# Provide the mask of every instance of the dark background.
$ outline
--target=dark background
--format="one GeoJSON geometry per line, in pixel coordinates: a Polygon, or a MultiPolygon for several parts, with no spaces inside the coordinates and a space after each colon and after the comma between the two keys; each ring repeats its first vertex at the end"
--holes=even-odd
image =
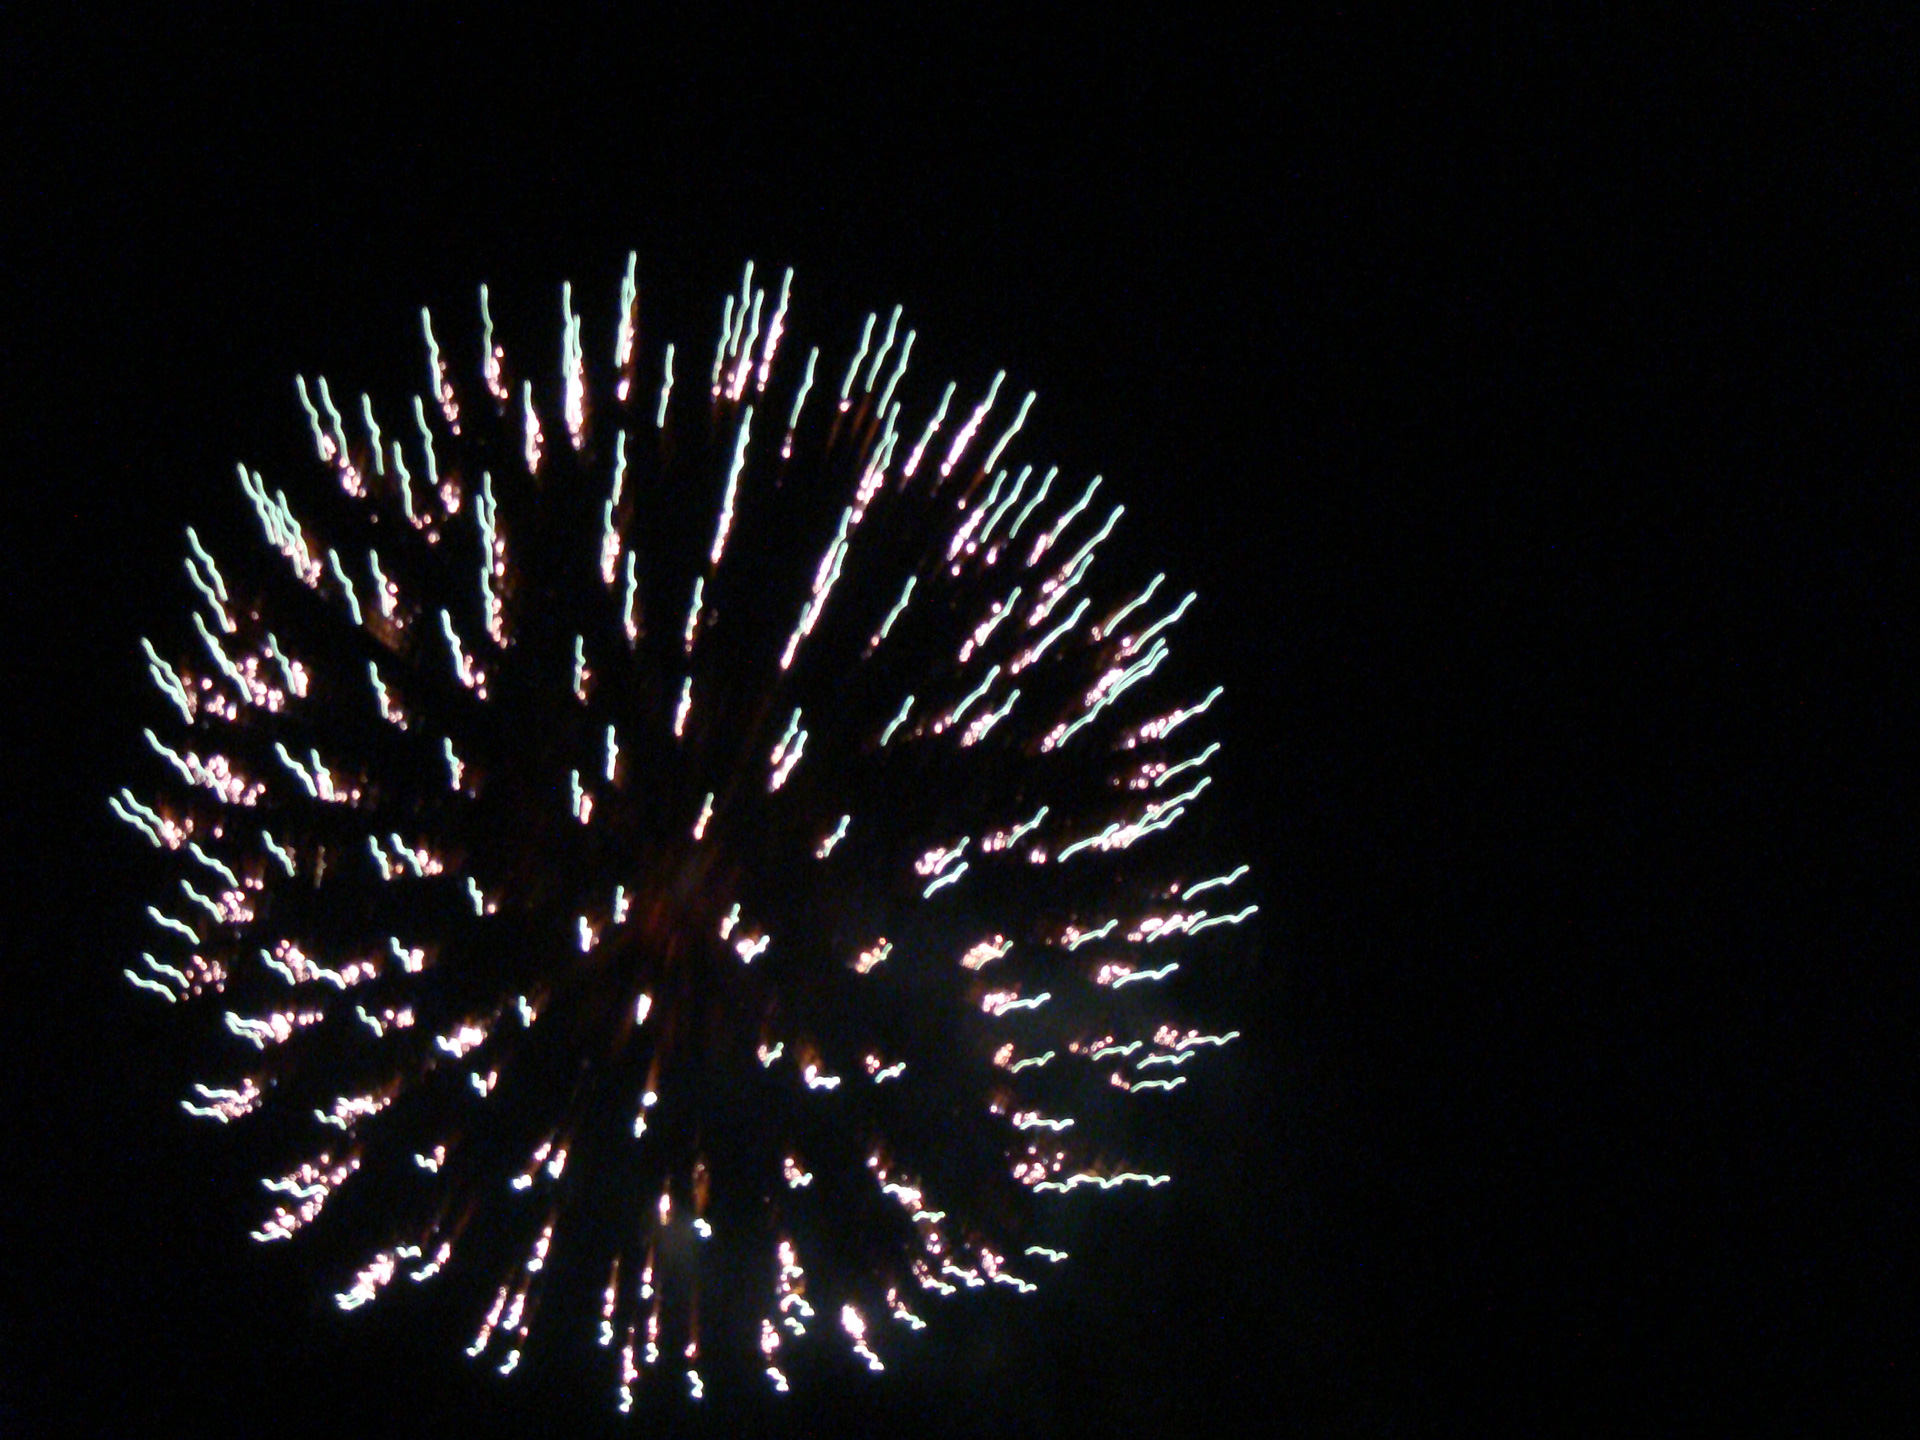
{"type": "Polygon", "coordinates": [[[251,1199],[228,1142],[178,1117],[195,1044],[121,982],[145,894],[102,796],[137,773],[149,702],[136,651],[193,517],[233,504],[232,462],[300,452],[290,374],[414,366],[421,302],[466,346],[473,283],[543,308],[559,278],[608,307],[629,247],[651,292],[691,306],[699,337],[743,259],[797,268],[800,304],[841,316],[904,302],[928,350],[1041,391],[1036,448],[1107,474],[1172,571],[1208,596],[1202,649],[1226,686],[1230,803],[1265,912],[1234,983],[1247,1046],[1182,1139],[1210,1182],[1109,1210],[1097,1261],[948,1372],[826,1384],[781,1410],[727,1416],[736,1433],[1329,1434],[1899,1432],[1916,1351],[1912,734],[1915,333],[1912,23],[1792,13],[1766,29],[1629,28],[1600,6],[1558,6],[1534,21],[1107,19],[632,22],[610,7],[506,21],[391,24],[381,7],[335,6],[279,18],[75,9],[4,21],[4,464],[10,803],[0,1090],[8,1113],[0,1281],[0,1435],[596,1434],[606,1400],[549,1376],[471,1374],[450,1330],[320,1309],[318,1277],[243,1240],[251,1199]]]}

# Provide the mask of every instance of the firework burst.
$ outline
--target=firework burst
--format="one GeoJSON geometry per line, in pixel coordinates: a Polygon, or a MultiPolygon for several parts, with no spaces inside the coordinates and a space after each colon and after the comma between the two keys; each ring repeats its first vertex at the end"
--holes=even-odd
{"type": "Polygon", "coordinates": [[[158,783],[112,797],[113,812],[178,864],[149,913],[157,942],[127,977],[156,998],[213,1009],[233,1061],[181,1102],[189,1114],[224,1124],[258,1113],[286,1149],[252,1238],[267,1245],[326,1228],[343,1190],[374,1189],[351,1230],[382,1237],[337,1284],[343,1310],[446,1273],[481,1286],[468,1354],[506,1374],[518,1367],[538,1312],[605,1348],[620,1409],[647,1383],[704,1395],[716,1351],[742,1357],[783,1392],[797,1351],[829,1343],[877,1372],[940,1298],[999,1288],[1024,1293],[1060,1262],[1059,1214],[1094,1192],[1169,1181],[1118,1154],[1131,1107],[1179,1105],[1198,1056],[1233,1041],[1168,1017],[1178,977],[1255,910],[1239,892],[1247,867],[1196,866],[1192,815],[1210,799],[1209,688],[1177,689],[1169,647],[1192,602],[1157,576],[1109,589],[1097,563],[1123,512],[1101,487],[1019,459],[1033,394],[920,392],[907,374],[916,334],[876,314],[837,360],[795,339],[787,277],[728,296],[711,355],[644,348],[631,258],[604,367],[590,363],[571,288],[562,289],[558,383],[524,377],[497,338],[484,286],[477,373],[460,381],[425,311],[426,393],[390,410],[303,377],[296,386],[323,479],[294,503],[256,470],[238,474],[263,543],[219,560],[187,531],[194,609],[169,643],[141,642],[166,718],[147,732],[158,783]]]}

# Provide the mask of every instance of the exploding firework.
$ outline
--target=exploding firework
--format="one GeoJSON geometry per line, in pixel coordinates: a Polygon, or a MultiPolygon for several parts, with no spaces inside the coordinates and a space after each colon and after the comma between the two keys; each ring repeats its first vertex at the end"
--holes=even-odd
{"type": "Polygon", "coordinates": [[[1178,978],[1256,908],[1235,896],[1247,867],[1199,866],[1186,836],[1210,786],[1207,718],[1220,690],[1174,685],[1170,639],[1192,603],[1156,576],[1105,593],[1095,567],[1123,512],[1088,481],[1019,461],[1016,442],[1035,397],[917,391],[898,309],[833,359],[790,338],[790,280],[728,296],[711,357],[644,347],[631,257],[604,367],[590,363],[570,288],[562,290],[558,384],[516,376],[482,290],[478,375],[461,386],[424,310],[427,393],[386,417],[313,379],[296,382],[321,472],[299,509],[256,470],[238,474],[264,543],[219,560],[187,530],[193,609],[170,643],[141,642],[171,733],[148,727],[158,786],[113,796],[113,812],[175,862],[132,984],[164,1000],[215,1009],[233,1063],[182,1101],[188,1114],[225,1124],[257,1113],[284,1154],[252,1237],[265,1245],[342,1223],[340,1195],[372,1191],[347,1230],[381,1237],[337,1282],[343,1310],[444,1273],[474,1287],[474,1359],[513,1372],[545,1299],[551,1324],[604,1346],[619,1409],[650,1381],[702,1396],[721,1350],[787,1391],[794,1352],[827,1339],[876,1372],[939,1298],[1001,1287],[1023,1293],[1061,1261],[1060,1214],[1095,1192],[1168,1182],[1119,1154],[1135,1108],[1179,1105],[1196,1056],[1234,1040],[1169,1018],[1178,978]]]}

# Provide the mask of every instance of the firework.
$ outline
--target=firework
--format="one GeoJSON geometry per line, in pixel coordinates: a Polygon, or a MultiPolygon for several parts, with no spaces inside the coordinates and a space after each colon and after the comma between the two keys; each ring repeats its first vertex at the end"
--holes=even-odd
{"type": "Polygon", "coordinates": [[[341,1223],[342,1195],[374,1191],[348,1230],[381,1238],[338,1282],[343,1310],[444,1274],[479,1288],[468,1354],[506,1374],[519,1365],[538,1311],[604,1348],[619,1409],[650,1383],[704,1395],[711,1351],[741,1356],[784,1393],[797,1351],[829,1344],[876,1372],[943,1296],[1027,1290],[1068,1256],[1048,1240],[1086,1193],[1169,1182],[1114,1151],[1134,1108],[1179,1105],[1196,1057],[1234,1040],[1168,1018],[1178,979],[1256,909],[1240,892],[1247,868],[1197,865],[1193,815],[1210,799],[1208,716],[1221,691],[1174,685],[1170,643],[1193,602],[1157,576],[1109,588],[1098,561],[1123,512],[1101,487],[1019,459],[1033,394],[1009,404],[1003,381],[923,395],[907,375],[915,332],[873,315],[837,359],[795,340],[787,277],[728,296],[711,356],[644,346],[631,256],[603,367],[591,363],[570,286],[562,289],[558,383],[516,373],[482,288],[478,373],[463,381],[425,311],[426,393],[397,408],[296,382],[322,477],[293,502],[255,469],[238,473],[262,543],[220,559],[187,530],[193,609],[169,642],[141,642],[166,718],[145,731],[158,781],[112,797],[114,814],[174,861],[133,986],[216,1012],[231,1063],[181,1101],[187,1113],[223,1125],[260,1112],[289,1147],[251,1235],[265,1245],[341,1223]]]}

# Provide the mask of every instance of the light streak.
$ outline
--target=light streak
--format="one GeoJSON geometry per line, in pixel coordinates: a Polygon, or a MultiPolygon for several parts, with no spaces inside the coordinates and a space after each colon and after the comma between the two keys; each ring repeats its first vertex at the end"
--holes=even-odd
{"type": "Polygon", "coordinates": [[[150,642],[143,638],[140,643],[148,659],[149,673],[155,684],[180,713],[183,721],[191,724],[195,711],[194,701],[178,673],[155,652],[150,642]]]}
{"type": "Polygon", "coordinates": [[[1043,992],[1037,996],[1021,999],[1015,991],[989,992],[981,1002],[982,1011],[997,1017],[1015,1010],[1032,1010],[1044,1005],[1051,997],[1050,992],[1043,992]]]}
{"type": "Polygon", "coordinates": [[[1170,1054],[1155,1054],[1144,1057],[1137,1063],[1137,1068],[1142,1069],[1156,1065],[1171,1065],[1177,1067],[1191,1059],[1196,1052],[1191,1049],[1170,1054]]]}
{"type": "Polygon", "coordinates": [[[769,756],[771,773],[768,784],[769,791],[778,791],[802,756],[808,735],[800,726],[801,711],[797,706],[793,711],[785,731],[769,756]]]}
{"type": "Polygon", "coordinates": [[[411,1029],[415,1019],[414,1012],[409,1008],[397,1010],[390,1007],[377,1016],[368,1012],[363,1006],[355,1006],[356,1017],[372,1031],[376,1038],[382,1038],[389,1029],[411,1029]]]}
{"type": "Polygon", "coordinates": [[[1058,605],[1085,577],[1091,565],[1096,548],[1111,532],[1124,512],[1124,507],[1116,506],[1101,529],[1064,563],[1056,575],[1041,586],[1041,599],[1030,612],[1028,623],[1030,627],[1044,623],[1058,605]]]}
{"type": "Polygon", "coordinates": [[[758,372],[756,390],[763,390],[767,384],[779,341],[784,333],[784,323],[788,308],[793,271],[790,267],[784,272],[779,298],[775,312],[769,324],[761,362],[758,372]]]}
{"type": "Polygon", "coordinates": [[[217,565],[201,544],[193,528],[188,526],[185,533],[192,553],[185,562],[185,568],[191,583],[201,594],[219,621],[223,633],[230,635],[235,633],[237,626],[227,608],[229,597],[225,583],[217,565]]]}
{"type": "Polygon", "coordinates": [[[147,979],[128,968],[123,968],[123,975],[135,986],[159,995],[170,1003],[174,1003],[178,998],[173,990],[160,982],[147,979]]]}
{"type": "Polygon", "coordinates": [[[865,1360],[870,1370],[877,1372],[883,1370],[884,1366],[876,1354],[865,1343],[867,1328],[864,1318],[854,1306],[849,1304],[842,1307],[840,1319],[843,1329],[853,1342],[853,1353],[865,1360]]]}
{"type": "Polygon", "coordinates": [[[609,497],[603,507],[601,559],[601,572],[603,583],[610,587],[614,584],[621,548],[621,536],[616,524],[616,515],[621,503],[627,459],[626,454],[626,431],[617,432],[615,461],[609,497]]]}
{"type": "Polygon", "coordinates": [[[474,691],[478,698],[486,699],[485,675],[475,666],[454,629],[450,613],[443,608],[439,611],[444,636],[448,644],[455,676],[464,687],[474,691]]]}
{"type": "Polygon", "coordinates": [[[1067,617],[1014,659],[1009,668],[1011,673],[1019,673],[1043,657],[1051,646],[1073,630],[1078,624],[1088,605],[1087,600],[1083,597],[1067,617]]]}
{"type": "Polygon", "coordinates": [[[1111,614],[1092,631],[1092,638],[1098,643],[1114,632],[1120,624],[1137,609],[1148,602],[1167,577],[1164,573],[1156,575],[1148,585],[1129,601],[1111,614]]]}
{"type": "Polygon", "coordinates": [[[1078,500],[1061,515],[1052,528],[1041,535],[1030,550],[1027,563],[1030,568],[1037,565],[1041,559],[1090,502],[1102,481],[1102,476],[1094,475],[1078,500]]]}
{"type": "MultiPolygon", "coordinates": [[[[1160,771],[1153,780],[1153,788],[1159,788],[1172,778],[1188,769],[1203,766],[1217,753],[1220,747],[1217,741],[1195,756],[1160,771]]],[[[1247,867],[1243,866],[1231,876],[1205,883],[1202,888],[1213,884],[1230,883],[1246,872],[1247,867]]]]}
{"type": "Polygon", "coordinates": [[[1173,711],[1142,724],[1126,735],[1121,742],[1121,748],[1132,749],[1141,744],[1162,739],[1188,720],[1207,712],[1223,692],[1223,687],[1217,686],[1196,705],[1173,711]]]}
{"type": "Polygon", "coordinates": [[[956,868],[941,874],[925,887],[922,898],[929,898],[938,890],[958,882],[968,868],[967,862],[961,861],[956,868]]]}
{"type": "Polygon", "coordinates": [[[320,1123],[345,1131],[350,1130],[357,1121],[377,1114],[391,1104],[392,1095],[369,1094],[360,1096],[342,1097],[336,1099],[331,1109],[326,1111],[316,1109],[312,1113],[320,1123]]]}
{"type": "Polygon", "coordinates": [[[858,348],[841,383],[839,398],[839,408],[844,413],[850,406],[851,387],[868,350],[877,314],[871,313],[866,317],[858,348]]]}
{"type": "Polygon", "coordinates": [[[896,386],[905,373],[912,348],[917,333],[909,329],[895,366],[882,392],[877,408],[877,413],[887,414],[896,386]]]}
{"type": "Polygon", "coordinates": [[[488,286],[483,283],[479,288],[479,299],[483,325],[482,334],[482,367],[483,381],[489,393],[496,402],[503,404],[510,398],[503,376],[504,350],[495,343],[493,337],[493,322],[490,311],[488,286]]]}
{"type": "Polygon", "coordinates": [[[638,579],[633,551],[629,550],[625,558],[625,588],[623,601],[622,628],[630,647],[637,644],[640,634],[639,618],[637,607],[638,579]]]}
{"type": "Polygon", "coordinates": [[[242,465],[237,467],[242,487],[253,506],[269,541],[291,564],[297,578],[310,588],[317,588],[321,573],[319,562],[313,556],[306,542],[302,528],[292,514],[283,491],[268,497],[264,483],[257,472],[250,472],[242,465]]]}
{"type": "Polygon", "coordinates": [[[793,432],[797,427],[802,408],[813,383],[819,354],[818,347],[810,349],[804,377],[796,393],[787,424],[787,438],[782,451],[782,459],[791,458],[791,440],[793,432]]]}
{"type": "Polygon", "coordinates": [[[1111,1081],[1116,1087],[1129,1091],[1161,1090],[1170,1091],[1186,1083],[1186,1076],[1176,1077],[1170,1080],[1139,1080],[1129,1083],[1116,1072],[1111,1081]]]}
{"type": "Polygon", "coordinates": [[[938,735],[962,719],[973,704],[980,700],[1001,674],[1001,666],[996,664],[972,691],[965,696],[943,717],[935,722],[932,729],[938,735]]]}
{"type": "Polygon", "coordinates": [[[961,647],[958,657],[958,663],[964,665],[976,650],[985,643],[1002,621],[1013,612],[1021,594],[1021,588],[1016,586],[1003,602],[996,602],[992,605],[988,617],[979,624],[961,647]]]}
{"type": "Polygon", "coordinates": [[[1029,391],[1025,397],[1013,421],[995,444],[982,464],[981,470],[990,472],[1007,446],[1022,427],[1037,397],[1036,392],[1029,391]]]}
{"type": "Polygon", "coordinates": [[[899,709],[882,732],[879,743],[883,748],[889,743],[893,735],[906,720],[916,697],[908,695],[903,701],[899,709]]]}
{"type": "Polygon", "coordinates": [[[973,438],[992,407],[1000,387],[1005,379],[1005,371],[999,371],[995,376],[985,396],[956,435],[940,468],[942,479],[950,476],[958,462],[959,458],[973,438]]]}
{"type": "Polygon", "coordinates": [[[1170,1182],[1171,1175],[1151,1175],[1133,1172],[1123,1172],[1110,1176],[1101,1176],[1092,1172],[1080,1172],[1069,1176],[1065,1182],[1042,1181],[1031,1187],[1038,1192],[1068,1193],[1082,1185],[1094,1185],[1101,1189],[1109,1189],[1129,1183],[1145,1184],[1150,1189],[1170,1182]]]}
{"type": "Polygon", "coordinates": [[[1138,982],[1160,981],[1168,977],[1180,968],[1177,962],[1170,962],[1156,970],[1131,970],[1115,975],[1112,981],[1113,987],[1117,989],[1138,982]]]}
{"type": "Polygon", "coordinates": [[[429,389],[434,396],[451,431],[457,436],[460,432],[459,411],[450,379],[432,330],[429,310],[423,307],[421,313],[423,332],[428,348],[429,389]]]}
{"type": "Polygon", "coordinates": [[[213,1118],[225,1123],[252,1112],[259,1104],[261,1093],[254,1081],[248,1077],[239,1088],[209,1087],[203,1084],[195,1084],[194,1090],[204,1100],[211,1102],[207,1105],[200,1105],[184,1099],[181,1106],[188,1114],[203,1118],[213,1118]]]}
{"type": "Polygon", "coordinates": [[[1197,592],[1189,592],[1173,610],[1138,634],[1130,636],[1120,647],[1120,658],[1127,658],[1138,651],[1144,644],[1179,621],[1197,599],[1197,592]]]}
{"type": "Polygon", "coordinates": [[[1232,872],[1197,883],[1186,888],[1183,895],[1188,899],[1210,888],[1233,885],[1248,872],[1249,866],[1241,865],[1232,872]]]}
{"type": "Polygon", "coordinates": [[[851,819],[850,815],[843,814],[832,832],[823,837],[815,849],[815,858],[826,859],[842,839],[846,836],[851,819]]]}
{"type": "Polygon", "coordinates": [[[192,945],[200,945],[200,938],[196,932],[182,922],[160,912],[150,905],[146,907],[148,915],[159,925],[182,936],[192,945]]]}
{"type": "Polygon", "coordinates": [[[1194,924],[1189,933],[1197,934],[1215,925],[1238,925],[1258,912],[1258,905],[1248,905],[1241,910],[1229,915],[1210,916],[1194,924]]]}
{"type": "MultiPolygon", "coordinates": [[[[347,1291],[336,1295],[336,1302],[341,1310],[353,1310],[374,1300],[381,1289],[391,1281],[397,1270],[397,1263],[402,1251],[383,1251],[358,1273],[353,1286],[347,1291]]],[[[418,1251],[413,1247],[404,1247],[417,1257],[418,1251]]]]}
{"type": "Polygon", "coordinates": [[[670,342],[665,349],[663,360],[663,375],[656,413],[656,429],[665,429],[668,406],[674,380],[674,346],[670,342]]]}
{"type": "Polygon", "coordinates": [[[1110,920],[1096,929],[1084,930],[1076,926],[1068,926],[1062,934],[1061,941],[1069,951],[1078,949],[1081,945],[1105,938],[1119,926],[1119,920],[1110,920]]]}
{"type": "MultiPolygon", "coordinates": [[[[638,317],[637,252],[629,251],[626,270],[622,280],[619,312],[620,318],[614,358],[615,368],[624,372],[632,363],[637,335],[638,317]]],[[[618,395],[622,401],[626,398],[624,375],[618,395]]]]}
{"type": "Polygon", "coordinates": [[[976,943],[962,956],[960,963],[963,968],[977,972],[986,965],[1002,958],[1012,950],[1012,943],[1003,936],[997,935],[976,943]]]}
{"type": "Polygon", "coordinates": [[[982,841],[982,852],[993,853],[1008,849],[1038,828],[1049,812],[1049,807],[1043,804],[1033,816],[1008,830],[994,832],[982,841]]]}
{"type": "Polygon", "coordinates": [[[739,481],[744,465],[751,428],[753,408],[750,404],[744,409],[736,435],[734,450],[713,543],[709,553],[709,564],[718,568],[733,522],[739,481]]]}
{"type": "Polygon", "coordinates": [[[803,638],[811,634],[841,573],[849,545],[849,528],[856,518],[856,511],[850,507],[842,512],[837,536],[819,563],[807,602],[781,656],[779,667],[783,672],[790,668],[803,638]]]}
{"type": "Polygon", "coordinates": [[[562,282],[562,341],[563,411],[569,436],[574,449],[578,452],[584,444],[586,392],[580,316],[573,310],[571,284],[562,282]]]}
{"type": "Polygon", "coordinates": [[[1025,1111],[1012,1114],[1011,1122],[1015,1129],[1026,1130],[1040,1128],[1055,1132],[1071,1128],[1075,1122],[1070,1118],[1053,1119],[1041,1116],[1037,1111],[1025,1111]]]}

